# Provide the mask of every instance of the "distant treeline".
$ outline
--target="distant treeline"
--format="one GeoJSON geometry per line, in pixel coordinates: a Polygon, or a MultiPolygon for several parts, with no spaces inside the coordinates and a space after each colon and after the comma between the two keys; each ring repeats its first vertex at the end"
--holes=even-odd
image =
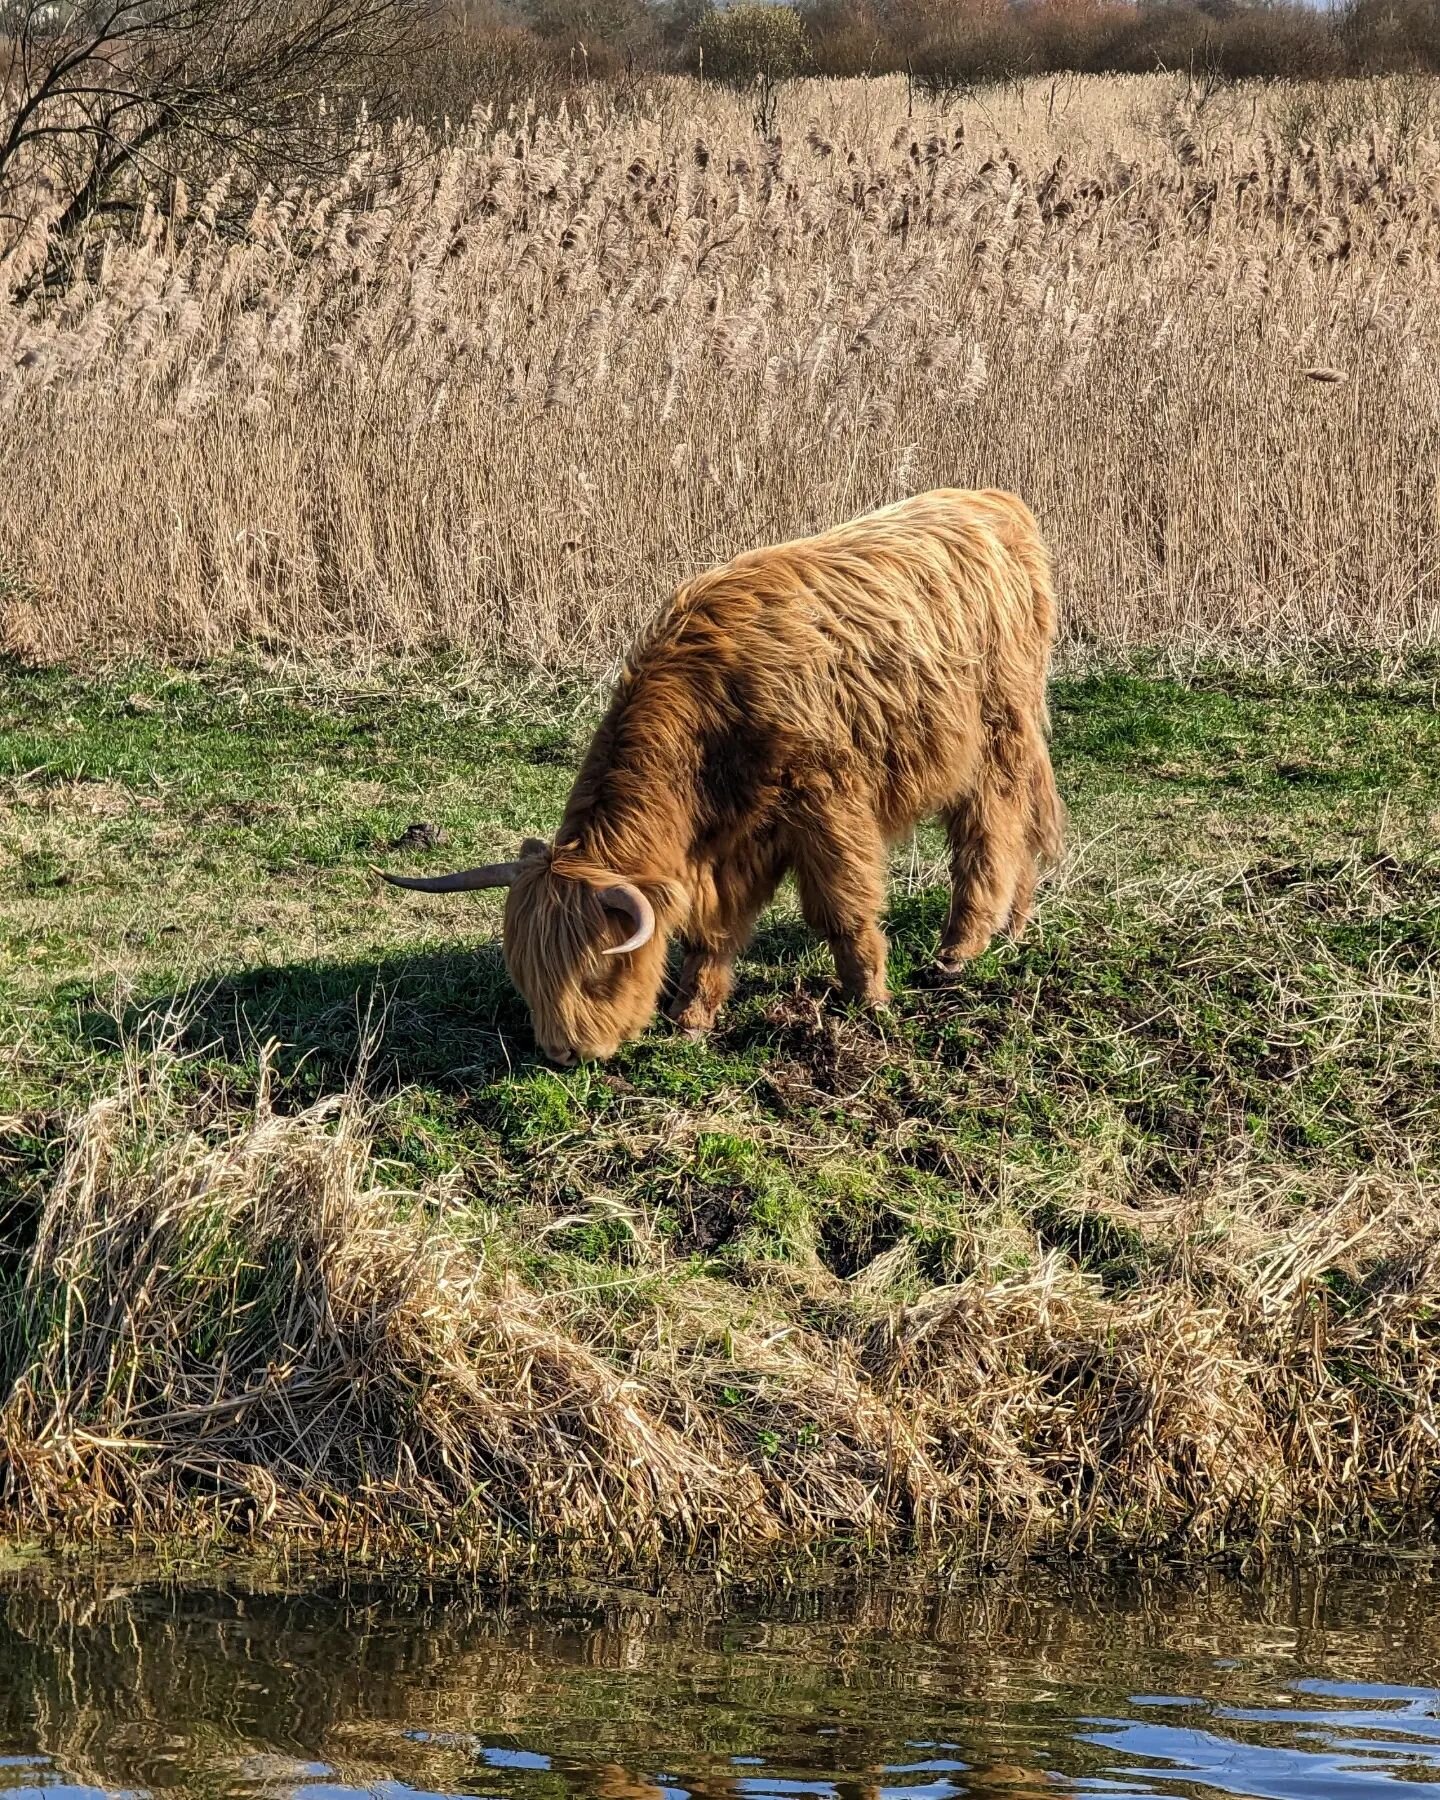
{"type": "Polygon", "coordinates": [[[663,71],[696,73],[736,84],[767,77],[905,74],[924,90],[954,92],[975,85],[1064,72],[1137,74],[1176,69],[1208,84],[1243,79],[1324,79],[1405,72],[1440,74],[1440,0],[1354,0],[1328,11],[1298,4],[1250,5],[1231,0],[1188,0],[1138,5],[1126,0],[819,0],[746,0],[720,7],[703,0],[448,0],[433,63],[418,75],[435,89],[430,101],[458,102],[467,94],[504,100],[520,92],[663,71]]]}

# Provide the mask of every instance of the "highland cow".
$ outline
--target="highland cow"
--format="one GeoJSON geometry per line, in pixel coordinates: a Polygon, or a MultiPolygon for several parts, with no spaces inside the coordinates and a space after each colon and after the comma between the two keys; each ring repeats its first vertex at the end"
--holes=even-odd
{"type": "Polygon", "coordinates": [[[1018,934],[1030,916],[1038,871],[1059,852],[1064,817],[1050,766],[1045,688],[1055,615],[1048,559],[1031,512],[1009,493],[935,490],[813,537],[743,554],[683,586],[633,653],[579,771],[554,844],[527,840],[517,860],[434,878],[384,877],[397,885],[435,893],[505,885],[504,950],[509,972],[531,1011],[538,1046],[557,1064],[608,1057],[645,1028],[658,1006],[672,935],[684,952],[669,1015],[686,1030],[707,1030],[731,990],[734,962],[784,875],[793,873],[805,921],[831,945],[843,994],[870,1009],[886,1004],[886,943],[880,927],[889,848],[923,818],[939,815],[948,831],[953,893],[937,956],[940,971],[953,972],[1006,925],[1018,934]]]}

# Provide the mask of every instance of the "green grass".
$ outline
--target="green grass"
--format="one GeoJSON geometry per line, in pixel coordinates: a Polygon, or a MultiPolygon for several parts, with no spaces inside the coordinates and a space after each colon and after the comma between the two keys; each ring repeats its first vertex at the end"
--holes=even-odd
{"type": "Polygon", "coordinates": [[[1115,1283],[1133,1279],[1144,1248],[1132,1215],[1243,1166],[1279,1188],[1376,1168],[1436,1173],[1440,1158],[1440,858],[1440,714],[1431,670],[1388,679],[1095,673],[1055,684],[1055,761],[1072,814],[1072,856],[1043,897],[1039,930],[1021,945],[997,944],[956,988],[921,985],[946,905],[934,832],[897,857],[890,921],[896,1013],[882,1028],[848,1016],[831,996],[828,962],[784,897],[762,925],[723,1026],[702,1046],[657,1028],[608,1067],[558,1075],[539,1064],[496,949],[497,899],[417,901],[378,887],[370,863],[434,869],[509,853],[521,835],[553,829],[597,702],[585,692],[517,695],[453,668],[332,683],[238,665],[198,673],[123,669],[98,678],[9,667],[0,701],[0,1151],[0,1178],[12,1207],[54,1163],[64,1118],[112,1079],[126,1043],[177,1031],[197,1109],[252,1093],[268,1041],[280,1105],[296,1108],[359,1077],[379,1106],[379,1147],[396,1186],[447,1179],[461,1195],[542,1227],[526,1238],[534,1267],[627,1264],[653,1252],[729,1271],[758,1256],[821,1260],[844,1275],[903,1245],[917,1283],[950,1277],[979,1260],[1002,1268],[1055,1246],[1115,1283]],[[415,821],[444,829],[439,849],[386,850],[415,821]]]}

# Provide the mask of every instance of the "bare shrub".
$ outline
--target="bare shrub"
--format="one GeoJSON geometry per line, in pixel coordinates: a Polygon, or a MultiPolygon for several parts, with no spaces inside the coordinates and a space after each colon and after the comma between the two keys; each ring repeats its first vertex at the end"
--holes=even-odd
{"type": "MultiPolygon", "coordinates": [[[[554,111],[577,87],[567,53],[491,7],[453,0],[434,15],[427,50],[391,73],[391,86],[397,103],[411,117],[439,131],[463,125],[476,107],[487,108],[493,120],[502,121],[536,111],[554,111]]],[[[590,74],[581,58],[581,75],[590,74]]]]}
{"type": "Polygon", "coordinates": [[[1353,0],[1345,9],[1323,9],[1296,3],[1256,6],[1236,0],[1203,0],[1139,7],[1117,0],[1041,0],[1019,7],[995,0],[895,0],[879,10],[868,0],[809,0],[804,9],[816,70],[830,75],[912,69],[938,88],[953,89],[962,83],[1009,80],[1019,73],[1184,71],[1194,78],[1224,81],[1247,79],[1323,80],[1342,75],[1440,70],[1437,9],[1426,0],[1353,0]],[[861,41],[866,44],[863,64],[854,61],[861,41]]]}
{"type": "Polygon", "coordinates": [[[1351,65],[1371,72],[1418,71],[1440,72],[1440,10],[1428,0],[1348,0],[1340,14],[1340,35],[1351,65]]]}
{"type": "Polygon", "coordinates": [[[930,95],[937,97],[979,84],[1011,81],[1032,71],[1038,63],[1033,35],[1019,14],[1007,6],[982,3],[945,8],[913,3],[905,15],[905,64],[930,95]]]}
{"type": "Polygon", "coordinates": [[[737,4],[709,11],[701,21],[696,36],[706,75],[743,86],[760,79],[781,80],[800,72],[806,60],[805,30],[797,8],[767,0],[740,0],[737,4]]]}
{"type": "Polygon", "coordinates": [[[14,0],[2,15],[7,35],[0,47],[0,248],[12,278],[21,259],[32,263],[100,210],[141,199],[148,188],[233,162],[261,171],[316,172],[331,166],[335,137],[330,121],[336,108],[383,91],[385,73],[415,37],[420,13],[414,0],[195,0],[102,0],[98,6],[61,9],[47,0],[14,0]]]}
{"type": "Polygon", "coordinates": [[[886,16],[869,0],[813,0],[802,9],[809,67],[817,74],[832,77],[854,77],[890,72],[896,67],[886,16]]]}
{"type": "Polygon", "coordinates": [[[529,23],[544,43],[578,61],[587,77],[608,74],[637,61],[654,64],[660,43],[659,21],[654,10],[643,0],[530,0],[525,12],[529,23]]]}

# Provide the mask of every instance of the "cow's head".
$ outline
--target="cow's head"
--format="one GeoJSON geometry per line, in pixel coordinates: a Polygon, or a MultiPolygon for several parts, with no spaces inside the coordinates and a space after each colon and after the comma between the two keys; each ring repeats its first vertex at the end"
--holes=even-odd
{"type": "Polygon", "coordinates": [[[667,918],[677,910],[680,898],[669,884],[647,882],[642,886],[581,858],[576,849],[527,840],[517,860],[431,878],[383,876],[395,885],[427,892],[449,892],[502,886],[508,888],[503,927],[504,953],[510,975],[529,1008],[537,1044],[549,1059],[564,1067],[581,1060],[604,1060],[642,1032],[655,1013],[665,972],[667,918]]]}

